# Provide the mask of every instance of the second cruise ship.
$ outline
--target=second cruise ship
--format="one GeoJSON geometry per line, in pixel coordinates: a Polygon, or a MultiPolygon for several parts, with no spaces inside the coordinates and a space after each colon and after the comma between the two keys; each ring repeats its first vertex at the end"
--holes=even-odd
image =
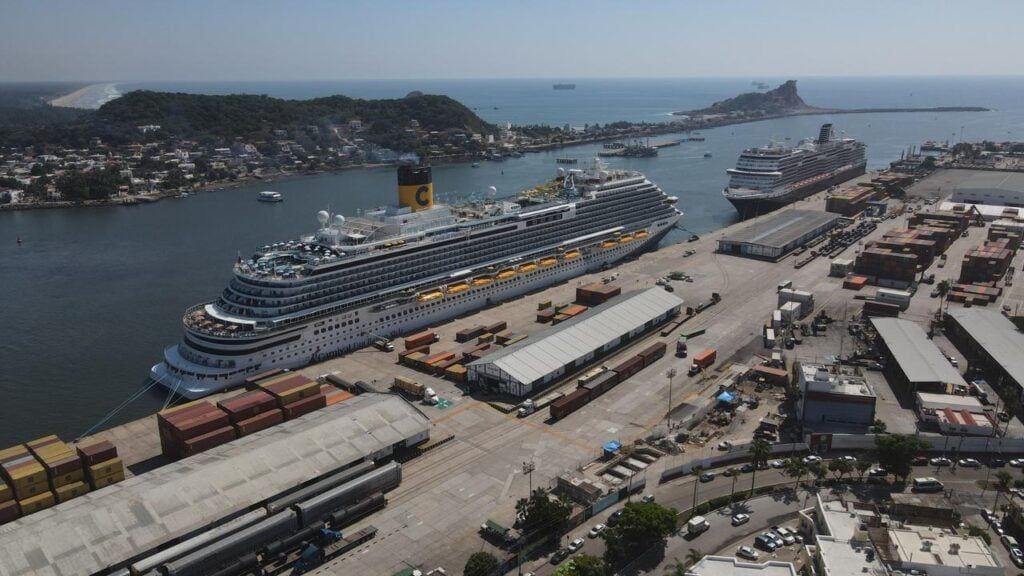
{"type": "Polygon", "coordinates": [[[733,204],[743,220],[768,212],[865,173],[866,165],[864,144],[851,138],[834,139],[832,124],[823,124],[817,140],[806,140],[792,148],[776,144],[744,150],[739,157],[736,167],[728,170],[730,180],[722,195],[733,204]]]}
{"type": "Polygon", "coordinates": [[[161,385],[190,399],[242,384],[245,378],[275,368],[294,368],[367,345],[379,338],[392,337],[604,267],[657,244],[682,217],[671,198],[639,172],[610,170],[596,159],[591,167],[563,172],[555,181],[515,201],[495,201],[459,206],[434,204],[431,170],[428,166],[400,166],[398,173],[399,205],[367,211],[357,219],[320,211],[316,233],[294,240],[261,247],[250,259],[238,258],[231,281],[216,300],[195,305],[185,311],[183,340],[165,349],[162,361],[151,368],[151,377],[161,385]]]}

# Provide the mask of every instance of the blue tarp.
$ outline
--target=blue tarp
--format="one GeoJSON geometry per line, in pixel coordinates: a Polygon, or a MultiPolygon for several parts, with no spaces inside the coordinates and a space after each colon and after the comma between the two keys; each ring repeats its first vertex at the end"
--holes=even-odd
{"type": "Polygon", "coordinates": [[[721,393],[717,398],[720,402],[730,403],[735,400],[735,396],[726,391],[721,393]]]}
{"type": "Polygon", "coordinates": [[[616,441],[611,441],[602,446],[604,452],[610,453],[614,453],[620,450],[622,446],[620,442],[616,441]]]}

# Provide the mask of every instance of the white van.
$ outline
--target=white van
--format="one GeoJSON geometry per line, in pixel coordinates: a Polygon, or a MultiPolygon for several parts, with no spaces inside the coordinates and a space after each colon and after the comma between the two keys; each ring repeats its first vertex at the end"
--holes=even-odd
{"type": "Polygon", "coordinates": [[[940,481],[933,477],[927,477],[923,478],[915,478],[913,481],[912,491],[917,492],[940,492],[944,490],[944,486],[940,481]]]}

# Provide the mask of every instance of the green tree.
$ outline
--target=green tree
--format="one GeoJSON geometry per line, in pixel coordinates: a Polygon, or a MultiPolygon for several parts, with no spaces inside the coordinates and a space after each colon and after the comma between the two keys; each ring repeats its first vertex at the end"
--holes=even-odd
{"type": "Polygon", "coordinates": [[[677,510],[652,503],[627,503],[618,524],[605,530],[601,535],[606,544],[605,561],[608,566],[613,568],[625,564],[656,545],[664,545],[668,535],[675,531],[677,510]]]}
{"type": "Polygon", "coordinates": [[[465,576],[493,576],[496,572],[499,566],[499,560],[493,555],[486,552],[478,552],[471,555],[465,564],[463,572],[465,576]]]}
{"type": "Polygon", "coordinates": [[[844,460],[834,459],[829,462],[828,466],[828,470],[834,473],[834,474],[837,479],[841,479],[845,475],[853,471],[853,463],[844,460]]]}
{"type": "Polygon", "coordinates": [[[556,539],[560,536],[571,513],[571,505],[558,498],[552,498],[547,490],[540,488],[536,488],[529,498],[520,499],[516,505],[517,512],[523,516],[522,532],[529,541],[537,541],[549,539],[556,539]]]}
{"type": "Polygon", "coordinates": [[[815,486],[817,486],[820,482],[827,474],[828,472],[825,466],[820,462],[813,462],[808,465],[808,471],[815,479],[815,486]]]}
{"type": "Polygon", "coordinates": [[[803,476],[807,474],[808,470],[808,466],[798,457],[792,457],[786,461],[783,471],[787,477],[796,478],[794,485],[794,490],[798,487],[799,483],[803,476]]]}
{"type": "Polygon", "coordinates": [[[766,441],[762,439],[756,439],[751,444],[748,451],[751,461],[754,466],[751,477],[751,493],[752,495],[755,487],[756,476],[758,469],[766,464],[768,459],[771,455],[771,445],[766,441]]]}
{"type": "Polygon", "coordinates": [[[56,183],[56,187],[65,200],[76,202],[87,200],[100,200],[108,198],[118,192],[118,188],[123,182],[119,176],[117,168],[112,167],[105,170],[96,170],[87,172],[73,171],[59,178],[56,183]]]}
{"type": "Polygon", "coordinates": [[[1012,476],[1008,471],[1000,469],[994,473],[995,479],[995,485],[996,497],[993,506],[993,511],[998,510],[999,495],[1008,493],[1012,485],[1012,476]]]}
{"type": "Polygon", "coordinates": [[[890,435],[880,435],[875,437],[875,446],[872,454],[880,465],[896,477],[905,481],[911,472],[914,458],[920,453],[930,447],[930,443],[915,435],[908,435],[892,434],[890,435]]]}
{"type": "Polygon", "coordinates": [[[991,537],[988,530],[974,525],[968,524],[967,527],[969,536],[977,537],[982,539],[987,545],[991,545],[991,537]]]}
{"type": "Polygon", "coordinates": [[[874,464],[871,460],[866,457],[863,457],[856,462],[855,467],[858,473],[858,478],[862,480],[866,472],[872,468],[874,464]]]}
{"type": "Polygon", "coordinates": [[[186,185],[187,181],[183,172],[179,168],[175,168],[168,171],[167,175],[160,185],[165,189],[172,190],[180,188],[186,185]]]}
{"type": "Polygon", "coordinates": [[[607,572],[606,566],[604,560],[596,556],[584,554],[581,554],[572,559],[571,576],[605,576],[607,572]]]}

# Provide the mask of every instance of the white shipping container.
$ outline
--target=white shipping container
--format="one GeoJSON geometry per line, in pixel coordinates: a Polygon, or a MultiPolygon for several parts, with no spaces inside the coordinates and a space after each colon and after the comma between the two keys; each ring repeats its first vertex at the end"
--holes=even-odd
{"type": "Polygon", "coordinates": [[[775,345],[775,331],[771,329],[767,329],[764,338],[764,346],[767,348],[773,348],[775,345]]]}
{"type": "Polygon", "coordinates": [[[805,308],[802,302],[787,302],[780,307],[779,311],[784,321],[792,323],[802,318],[805,314],[805,308]]]}
{"type": "Polygon", "coordinates": [[[780,329],[783,321],[783,315],[781,309],[773,311],[772,325],[773,329],[778,330],[780,329]]]}

